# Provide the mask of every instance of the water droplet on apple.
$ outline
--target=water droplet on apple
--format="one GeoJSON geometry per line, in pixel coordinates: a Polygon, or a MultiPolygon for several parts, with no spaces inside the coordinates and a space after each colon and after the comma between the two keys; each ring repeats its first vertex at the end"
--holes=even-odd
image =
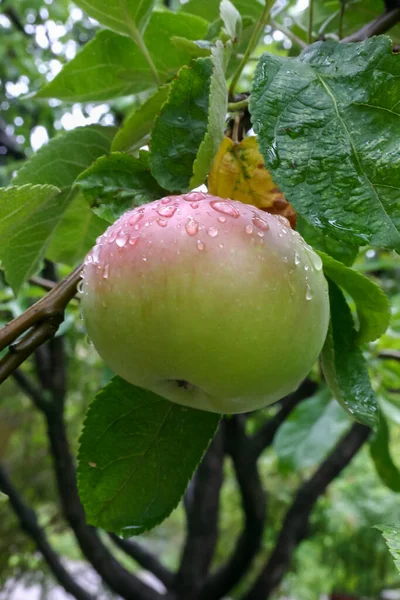
{"type": "Polygon", "coordinates": [[[101,249],[99,245],[95,245],[92,252],[93,262],[94,264],[98,264],[100,257],[100,253],[101,249]]]}
{"type": "Polygon", "coordinates": [[[247,225],[245,229],[246,233],[248,234],[252,234],[253,232],[253,227],[251,225],[247,225]]]}
{"type": "Polygon", "coordinates": [[[309,270],[309,265],[307,264],[304,265],[304,270],[307,271],[309,270]]]}
{"type": "Polygon", "coordinates": [[[184,196],[185,200],[189,202],[197,202],[203,200],[204,200],[205,196],[203,193],[199,192],[190,192],[184,196]]]}
{"type": "Polygon", "coordinates": [[[110,235],[108,239],[108,243],[110,243],[110,244],[114,242],[118,236],[121,230],[122,229],[115,228],[111,231],[110,235]]]}
{"type": "Polygon", "coordinates": [[[278,220],[284,225],[287,227],[290,227],[290,223],[288,219],[282,215],[277,215],[278,220]]]}
{"type": "Polygon", "coordinates": [[[201,240],[197,240],[197,247],[201,252],[205,247],[205,245],[201,240]]]}
{"type": "Polygon", "coordinates": [[[296,266],[300,264],[300,258],[298,253],[296,252],[295,251],[294,257],[294,261],[296,266]]]}
{"type": "Polygon", "coordinates": [[[321,259],[319,255],[314,252],[311,252],[309,255],[314,267],[317,271],[321,271],[322,269],[323,264],[321,259]]]}
{"type": "Polygon", "coordinates": [[[197,203],[191,203],[190,205],[193,209],[197,209],[199,206],[199,204],[197,203]]]}
{"type": "Polygon", "coordinates": [[[223,243],[220,243],[219,246],[221,248],[225,247],[224,246],[223,243]]]}
{"type": "Polygon", "coordinates": [[[311,288],[307,282],[306,287],[306,300],[311,300],[312,298],[313,297],[311,288]]]}
{"type": "Polygon", "coordinates": [[[259,229],[263,231],[267,231],[269,228],[269,224],[257,215],[255,214],[252,219],[253,224],[259,229]]]}
{"type": "Polygon", "coordinates": [[[143,217],[144,216],[144,212],[142,211],[137,211],[131,216],[128,222],[129,225],[132,226],[136,225],[143,217]]]}
{"type": "Polygon", "coordinates": [[[158,225],[162,227],[166,227],[168,223],[167,219],[157,218],[156,222],[157,222],[158,225]]]}
{"type": "Polygon", "coordinates": [[[142,257],[142,259],[145,263],[147,261],[147,257],[142,257]]]}
{"type": "Polygon", "coordinates": [[[238,218],[240,215],[236,208],[226,201],[215,201],[215,200],[210,202],[210,206],[215,210],[218,212],[225,214],[234,218],[238,218]]]}
{"type": "Polygon", "coordinates": [[[278,237],[282,238],[283,237],[283,233],[281,232],[279,232],[278,235],[278,237]]]}
{"type": "Polygon", "coordinates": [[[123,234],[125,235],[121,235],[116,238],[116,243],[120,248],[124,247],[127,243],[129,239],[129,235],[123,234]]]}
{"type": "Polygon", "coordinates": [[[80,295],[81,294],[83,293],[84,281],[82,278],[78,283],[77,286],[77,291],[80,295]]]}
{"type": "Polygon", "coordinates": [[[185,228],[188,234],[188,235],[193,236],[197,234],[199,226],[198,225],[197,221],[196,221],[191,217],[190,216],[186,224],[185,228]]]}
{"type": "Polygon", "coordinates": [[[139,239],[139,236],[137,235],[131,235],[129,239],[129,243],[131,246],[135,246],[137,243],[139,239]]]}
{"type": "Polygon", "coordinates": [[[169,218],[173,216],[175,213],[177,209],[177,205],[173,205],[169,204],[170,205],[161,206],[161,207],[157,209],[157,212],[160,216],[169,218]]]}
{"type": "Polygon", "coordinates": [[[260,238],[264,237],[264,232],[262,231],[258,231],[257,234],[260,238]]]}
{"type": "Polygon", "coordinates": [[[166,197],[161,200],[161,204],[165,205],[169,204],[172,200],[170,197],[166,197]]]}
{"type": "Polygon", "coordinates": [[[226,223],[226,217],[222,216],[219,216],[218,219],[219,222],[222,223],[226,223]]]}
{"type": "Polygon", "coordinates": [[[110,265],[106,264],[103,271],[103,278],[106,279],[108,278],[109,274],[109,266],[110,265]]]}
{"type": "Polygon", "coordinates": [[[209,236],[213,238],[217,236],[218,234],[218,230],[217,228],[212,226],[212,227],[209,228],[207,232],[209,236]]]}
{"type": "Polygon", "coordinates": [[[91,264],[93,261],[92,255],[90,254],[88,254],[85,259],[84,264],[84,265],[91,264]]]}

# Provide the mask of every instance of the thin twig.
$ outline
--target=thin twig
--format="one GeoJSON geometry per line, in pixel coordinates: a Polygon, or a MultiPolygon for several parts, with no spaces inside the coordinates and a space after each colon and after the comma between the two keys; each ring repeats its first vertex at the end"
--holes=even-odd
{"type": "Polygon", "coordinates": [[[391,349],[384,349],[379,352],[378,357],[385,360],[393,360],[400,361],[400,351],[395,350],[391,349]]]}
{"type": "Polygon", "coordinates": [[[346,5],[346,0],[341,0],[341,4],[339,14],[339,20],[338,31],[339,39],[342,39],[343,35],[344,15],[345,15],[346,5]]]}
{"type": "Polygon", "coordinates": [[[248,45],[242,59],[239,64],[232,78],[229,90],[229,98],[233,99],[234,97],[235,89],[242,72],[248,61],[253,51],[266,24],[270,15],[270,11],[274,3],[274,0],[265,0],[265,6],[258,22],[254,30],[248,45]]]}
{"type": "Polygon", "coordinates": [[[308,43],[312,45],[313,39],[313,24],[314,4],[314,0],[309,0],[308,17],[308,43]]]}
{"type": "Polygon", "coordinates": [[[54,282],[43,277],[39,276],[32,276],[29,280],[29,282],[33,285],[35,285],[40,287],[48,291],[51,291],[57,284],[54,282]]]}
{"type": "Polygon", "coordinates": [[[8,352],[0,362],[0,384],[42,344],[55,335],[64,317],[65,308],[71,299],[75,296],[77,285],[81,277],[82,265],[80,265],[63,280],[59,283],[47,294],[21,315],[3,327],[0,331],[0,351],[12,344],[8,352]],[[14,343],[22,334],[25,334],[21,339],[14,343]]]}
{"type": "Polygon", "coordinates": [[[357,42],[365,40],[373,36],[385,33],[400,21],[400,7],[394,9],[379,16],[356,32],[340,40],[345,43],[348,42],[357,42]]]}
{"type": "Polygon", "coordinates": [[[134,560],[143,568],[155,575],[167,588],[171,585],[173,578],[173,573],[162,564],[154,554],[137,542],[133,540],[128,540],[121,538],[115,534],[111,533],[109,535],[111,539],[123,552],[134,560]]]}
{"type": "Polygon", "coordinates": [[[249,97],[247,98],[237,102],[229,102],[228,105],[228,110],[233,112],[234,111],[240,111],[247,108],[249,104],[249,97]]]}
{"type": "Polygon", "coordinates": [[[317,389],[316,383],[307,378],[296,391],[284,398],[281,402],[281,407],[274,417],[265,422],[257,432],[252,436],[252,449],[254,456],[258,458],[259,456],[267,447],[271,445],[279,428],[289,415],[299,403],[313,395],[317,389]]]}
{"type": "Polygon", "coordinates": [[[271,19],[271,24],[273,27],[275,29],[282,32],[284,35],[301,48],[303,49],[307,48],[307,43],[295,34],[288,28],[273,19],[271,19]]]}

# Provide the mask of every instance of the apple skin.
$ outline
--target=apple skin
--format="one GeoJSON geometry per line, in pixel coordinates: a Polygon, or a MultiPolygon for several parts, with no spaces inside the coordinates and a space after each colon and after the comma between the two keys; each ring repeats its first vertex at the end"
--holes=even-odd
{"type": "Polygon", "coordinates": [[[109,227],[86,258],[81,289],[82,314],[90,337],[102,358],[116,373],[129,382],[152,391],[173,402],[199,409],[221,413],[240,413],[254,410],[275,402],[296,389],[315,363],[325,340],[329,318],[329,304],[326,280],[323,275],[321,260],[284,218],[271,215],[249,205],[197,192],[179,196],[171,196],[128,211],[109,227]]]}

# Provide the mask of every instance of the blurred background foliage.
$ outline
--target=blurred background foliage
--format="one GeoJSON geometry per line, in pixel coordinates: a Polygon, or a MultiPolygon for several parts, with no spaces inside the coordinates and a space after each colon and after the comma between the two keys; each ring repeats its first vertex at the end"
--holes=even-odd
{"type": "MultiPolygon", "coordinates": [[[[143,100],[143,96],[122,98],[108,103],[70,104],[52,100],[36,101],[32,94],[53,77],[94,35],[98,25],[68,0],[0,0],[0,186],[8,185],[12,175],[29,155],[60,131],[91,123],[119,124],[126,113],[143,100]]],[[[375,471],[368,449],[364,448],[318,503],[312,517],[311,536],[298,548],[292,569],[285,579],[281,592],[298,600],[312,600],[335,591],[377,599],[383,589],[400,587],[400,579],[380,533],[372,526],[400,522],[399,496],[384,487],[375,471]]],[[[79,565],[81,555],[66,524],[59,516],[58,501],[42,417],[20,391],[13,379],[9,379],[0,390],[0,460],[6,459],[17,488],[23,490],[25,498],[37,512],[56,550],[70,563],[79,565]]],[[[349,424],[347,416],[338,405],[332,411],[329,396],[323,395],[298,407],[281,430],[273,446],[264,453],[260,462],[262,477],[269,494],[268,520],[263,548],[254,565],[254,573],[270,551],[284,515],[298,486],[328,452],[349,424]]],[[[400,352],[400,264],[395,255],[365,249],[355,266],[376,280],[391,298],[392,322],[388,332],[367,351],[373,382],[390,427],[392,456],[400,467],[400,360],[382,360],[379,353],[388,349],[400,352]]],[[[64,334],[68,359],[68,396],[66,417],[73,452],[76,448],[85,410],[97,391],[111,376],[86,338],[77,303],[73,302],[59,334],[64,334]]],[[[5,600],[16,582],[39,583],[50,599],[53,583],[43,559],[34,552],[32,542],[19,528],[5,498],[0,495],[0,598],[5,600]]],[[[297,54],[307,35],[307,1],[285,0],[276,4],[274,18],[255,54],[265,51],[283,54],[297,54]]],[[[382,3],[377,0],[354,0],[347,3],[345,18],[340,20],[341,2],[337,0],[319,0],[315,4],[314,33],[333,38],[353,32],[382,12],[382,3]]],[[[215,563],[228,557],[242,524],[243,515],[231,464],[227,460],[220,515],[220,537],[215,563]]],[[[181,505],[163,524],[142,538],[170,568],[176,568],[184,533],[184,512],[181,505]]],[[[25,285],[23,294],[16,301],[10,289],[0,282],[0,325],[19,314],[44,292],[33,284],[25,285]]],[[[218,3],[210,0],[201,3],[189,0],[183,9],[213,21],[218,19],[218,3]]],[[[252,432],[277,409],[273,407],[249,416],[247,426],[252,432]]],[[[241,0],[250,23],[262,7],[257,1],[241,0]]],[[[248,89],[255,61],[245,69],[241,82],[242,90],[248,89]]],[[[252,579],[251,573],[236,591],[238,597],[252,579]]],[[[400,35],[396,27],[391,33],[395,43],[400,35]]],[[[179,2],[172,0],[170,8],[179,8],[179,2]]],[[[131,566],[129,559],[121,555],[120,559],[131,566]]]]}

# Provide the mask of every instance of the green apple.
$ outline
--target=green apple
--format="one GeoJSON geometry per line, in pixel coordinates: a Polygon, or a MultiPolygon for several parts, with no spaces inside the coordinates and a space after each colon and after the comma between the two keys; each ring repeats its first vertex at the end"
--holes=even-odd
{"type": "Polygon", "coordinates": [[[167,197],[127,212],[109,227],[86,258],[81,291],[82,312],[89,336],[105,362],[120,376],[133,384],[150,390],[173,402],[209,411],[232,413],[251,411],[265,406],[294,391],[313,366],[320,352],[326,336],[329,318],[329,301],[321,260],[284,218],[268,214],[252,206],[192,191],[185,195],[167,197]]]}

